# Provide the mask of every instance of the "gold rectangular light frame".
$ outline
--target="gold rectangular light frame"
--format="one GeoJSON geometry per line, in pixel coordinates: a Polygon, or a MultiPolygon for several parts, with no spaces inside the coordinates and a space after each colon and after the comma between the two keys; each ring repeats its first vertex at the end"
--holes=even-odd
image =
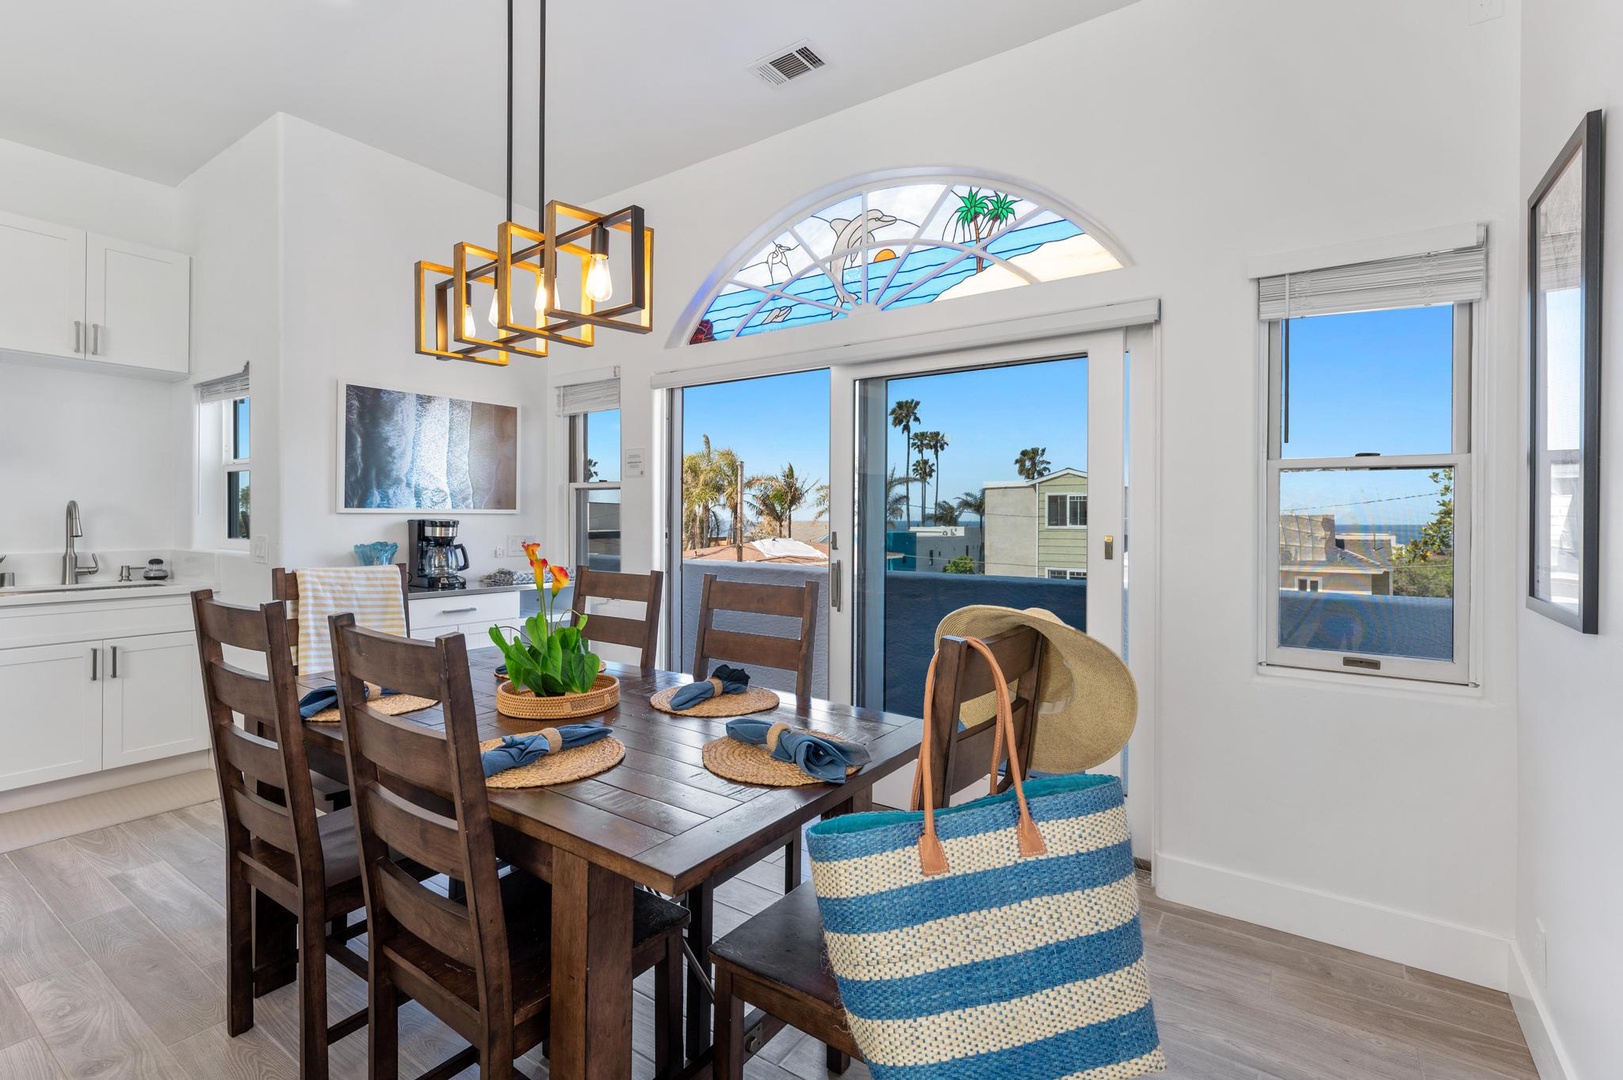
{"type": "Polygon", "coordinates": [[[653,231],[646,227],[643,208],[633,205],[605,215],[554,200],[546,204],[545,233],[552,240],[545,245],[545,279],[554,284],[546,316],[646,334],[652,329],[653,267],[653,231]],[[562,249],[581,258],[583,267],[590,256],[592,236],[598,229],[611,230],[626,234],[630,241],[631,267],[630,299],[624,303],[598,310],[584,292],[584,281],[580,293],[581,309],[572,309],[558,306],[560,299],[557,288],[557,254],[562,249]]]}
{"type": "Polygon", "coordinates": [[[595,342],[592,324],[579,319],[553,318],[550,308],[543,313],[547,326],[541,327],[528,325],[514,315],[514,310],[526,310],[526,305],[513,305],[515,272],[521,270],[536,278],[537,287],[547,287],[549,302],[555,297],[556,290],[547,277],[545,254],[546,243],[544,234],[512,221],[505,221],[499,227],[496,260],[496,284],[499,310],[503,316],[498,328],[506,332],[579,347],[589,347],[595,342]]]}
{"type": "MultiPolygon", "coordinates": [[[[462,295],[461,291],[453,292],[455,270],[450,267],[426,261],[418,261],[414,268],[416,329],[415,351],[419,354],[444,359],[464,360],[501,366],[505,366],[510,362],[506,351],[497,348],[491,356],[486,349],[477,347],[459,350],[451,349],[453,309],[452,297],[462,295]],[[429,343],[425,322],[429,302],[427,293],[431,287],[434,293],[434,341],[429,343]],[[430,275],[438,276],[440,280],[430,283],[430,275]]],[[[459,305],[454,310],[460,315],[459,305]]]]}
{"type": "MultiPolygon", "coordinates": [[[[454,246],[453,296],[460,299],[469,296],[469,281],[488,281],[496,288],[497,252],[468,242],[459,242],[454,246]],[[469,268],[469,254],[484,261],[469,268]]],[[[547,356],[547,339],[524,334],[508,334],[495,339],[487,339],[463,335],[461,319],[454,319],[452,323],[453,335],[456,341],[479,348],[505,350],[521,355],[542,358],[547,356]]],[[[498,307],[502,303],[498,295],[498,307]]]]}

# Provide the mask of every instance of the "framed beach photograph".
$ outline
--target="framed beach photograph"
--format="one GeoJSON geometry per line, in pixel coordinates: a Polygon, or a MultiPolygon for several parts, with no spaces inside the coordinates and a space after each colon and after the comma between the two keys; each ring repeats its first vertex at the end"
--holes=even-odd
{"type": "Polygon", "coordinates": [[[519,512],[519,410],[517,406],[486,403],[440,395],[339,383],[339,413],[338,512],[413,514],[430,511],[464,514],[519,512]]]}
{"type": "Polygon", "coordinates": [[[1600,486],[1602,263],[1604,164],[1602,113],[1587,114],[1529,199],[1529,312],[1531,373],[1530,524],[1529,608],[1589,635],[1598,633],[1600,486]]]}

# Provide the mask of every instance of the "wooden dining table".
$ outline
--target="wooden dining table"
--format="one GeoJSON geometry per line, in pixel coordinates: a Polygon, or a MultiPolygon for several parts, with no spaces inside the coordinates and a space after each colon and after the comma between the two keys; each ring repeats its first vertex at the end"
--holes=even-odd
{"type": "MultiPolygon", "coordinates": [[[[627,748],[622,762],[596,777],[549,787],[488,792],[499,857],[552,883],[552,981],[550,1065],[552,1075],[577,1080],[624,1080],[632,1072],[632,890],[639,885],[685,901],[690,910],[685,1077],[708,1075],[711,1037],[708,951],[713,937],[713,890],[719,885],[785,843],[811,820],[872,808],[872,784],[917,760],[922,721],[813,698],[797,713],[793,695],[783,695],[779,710],[754,715],[828,733],[867,747],[871,761],[844,783],[775,788],[733,782],[712,773],[703,765],[702,746],[725,735],[725,720],[671,715],[654,710],[648,700],[657,691],[689,681],[689,676],[610,664],[607,670],[621,681],[618,707],[579,722],[604,722],[627,748]]],[[[488,647],[468,653],[481,740],[537,730],[550,722],[514,719],[497,713],[494,670],[504,658],[488,647]]],[[[336,779],[345,779],[341,724],[305,722],[312,769],[336,779]]],[[[299,676],[300,693],[334,683],[330,672],[299,676]]],[[[431,726],[444,726],[437,706],[401,717],[431,726]]],[[[261,938],[256,947],[287,950],[290,944],[261,938]]],[[[274,936],[286,930],[268,922],[255,933],[274,936]]]]}

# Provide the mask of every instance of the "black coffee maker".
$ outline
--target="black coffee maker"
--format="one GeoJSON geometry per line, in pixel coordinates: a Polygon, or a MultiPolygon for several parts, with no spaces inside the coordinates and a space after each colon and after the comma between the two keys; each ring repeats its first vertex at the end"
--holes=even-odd
{"type": "Polygon", "coordinates": [[[459,521],[440,519],[413,519],[408,521],[411,588],[438,591],[465,589],[468,583],[457,573],[470,567],[465,545],[455,543],[459,527],[459,521]]]}

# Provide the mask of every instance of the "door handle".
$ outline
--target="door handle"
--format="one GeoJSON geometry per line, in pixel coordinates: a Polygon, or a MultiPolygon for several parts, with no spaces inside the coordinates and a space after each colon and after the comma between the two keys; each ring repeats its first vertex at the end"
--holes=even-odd
{"type": "Polygon", "coordinates": [[[835,560],[830,562],[830,575],[829,598],[831,607],[836,611],[842,610],[842,561],[835,560]]]}
{"type": "Polygon", "coordinates": [[[1115,537],[1112,535],[1106,535],[1104,539],[1104,554],[1106,560],[1113,560],[1114,556],[1115,537]]]}
{"type": "Polygon", "coordinates": [[[98,667],[99,649],[93,647],[90,653],[91,667],[90,676],[90,680],[94,682],[98,681],[98,667]]]}
{"type": "Polygon", "coordinates": [[[82,320],[74,320],[74,327],[75,338],[74,349],[75,354],[84,352],[82,343],[83,339],[83,324],[82,320]]]}
{"type": "Polygon", "coordinates": [[[99,355],[100,351],[99,347],[100,323],[92,324],[92,338],[91,351],[92,355],[99,355]]]}
{"type": "Polygon", "coordinates": [[[450,609],[441,609],[440,614],[458,614],[471,613],[478,610],[476,606],[463,607],[450,609]]]}
{"type": "Polygon", "coordinates": [[[118,678],[118,657],[119,653],[118,646],[110,646],[110,670],[109,677],[113,679],[118,678]]]}

